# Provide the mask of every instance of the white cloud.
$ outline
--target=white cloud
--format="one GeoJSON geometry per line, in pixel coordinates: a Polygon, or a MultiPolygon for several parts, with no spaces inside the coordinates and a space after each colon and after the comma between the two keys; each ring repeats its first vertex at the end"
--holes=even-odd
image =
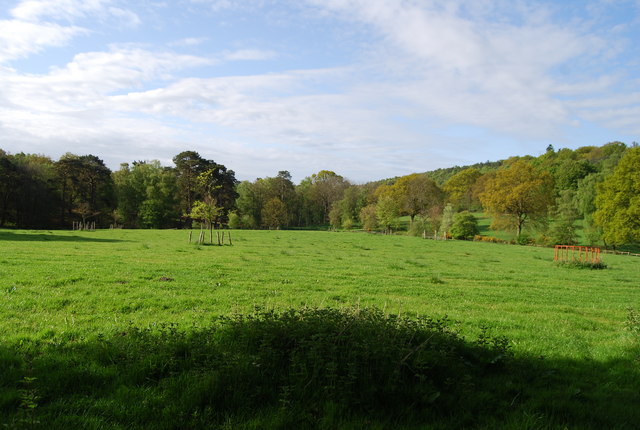
{"type": "Polygon", "coordinates": [[[16,20],[5,20],[0,22],[0,64],[11,60],[24,58],[32,54],[37,53],[48,47],[56,47],[65,45],[71,39],[77,35],[86,32],[82,28],[71,26],[66,27],[55,24],[45,23],[41,24],[16,20]]]}
{"type": "Polygon", "coordinates": [[[19,3],[16,7],[11,10],[11,15],[15,18],[24,21],[38,22],[44,19],[69,20],[69,21],[82,17],[88,13],[97,12],[104,8],[108,0],[26,0],[19,3]]]}
{"type": "Polygon", "coordinates": [[[201,44],[207,41],[209,39],[206,37],[198,37],[200,38],[192,37],[187,37],[189,38],[184,38],[173,42],[168,45],[173,46],[179,47],[182,46],[196,46],[201,44]]]}
{"type": "Polygon", "coordinates": [[[248,49],[238,50],[239,51],[230,52],[225,55],[225,59],[231,61],[263,60],[267,60],[274,59],[277,55],[274,51],[264,50],[248,49]]]}
{"type": "Polygon", "coordinates": [[[198,57],[164,52],[156,53],[136,48],[113,46],[110,51],[79,54],[63,68],[55,68],[45,75],[24,75],[10,69],[0,69],[0,80],[2,87],[0,94],[0,126],[3,136],[11,136],[12,145],[27,140],[31,147],[47,146],[38,152],[50,153],[55,148],[67,148],[59,152],[74,151],[94,152],[99,155],[113,157],[120,150],[124,152],[128,149],[137,154],[150,152],[152,148],[161,149],[164,145],[179,141],[182,131],[153,118],[135,114],[125,115],[113,109],[107,101],[110,94],[139,88],[153,81],[173,78],[172,73],[182,69],[209,64],[210,60],[198,57]]]}
{"type": "Polygon", "coordinates": [[[180,80],[165,88],[111,97],[112,109],[122,112],[141,113],[160,118],[171,118],[189,122],[194,127],[210,130],[211,137],[199,142],[211,142],[219,152],[221,139],[241,139],[245,144],[236,143],[233,148],[237,154],[233,160],[236,171],[251,171],[258,175],[272,175],[278,170],[296,168],[296,173],[304,172],[304,176],[325,167],[347,172],[357,180],[361,180],[374,168],[381,172],[393,164],[395,169],[399,164],[407,172],[421,169],[420,160],[415,157],[426,141],[400,125],[389,121],[385,116],[389,112],[379,109],[381,102],[373,92],[357,91],[340,94],[305,94],[310,83],[349,80],[352,71],[347,68],[293,72],[269,75],[180,80]],[[365,163],[353,162],[359,158],[368,159],[365,163]],[[397,145],[398,149],[390,150],[389,145],[397,145]]]}
{"type": "Polygon", "coordinates": [[[218,12],[228,10],[248,10],[258,8],[263,6],[269,0],[191,0],[192,3],[199,4],[203,4],[208,6],[210,10],[214,12],[218,12]]]}
{"type": "Polygon", "coordinates": [[[233,1],[227,0],[195,0],[196,2],[203,3],[207,3],[210,7],[212,11],[217,11],[225,9],[229,9],[233,7],[234,5],[233,1]]]}
{"type": "MultiPolygon", "coordinates": [[[[110,98],[117,110],[177,116],[203,123],[211,123],[241,131],[245,134],[267,141],[284,141],[292,144],[333,146],[339,143],[355,142],[367,123],[373,119],[374,113],[363,108],[353,101],[352,95],[304,94],[309,81],[346,79],[346,70],[317,70],[268,75],[179,80],[165,88],[142,92],[114,96],[110,98]],[[355,120],[361,123],[359,127],[352,127],[355,120]]],[[[371,130],[380,128],[373,123],[365,128],[371,130]]],[[[370,138],[374,134],[367,131],[370,138]]]]}
{"type": "Polygon", "coordinates": [[[76,36],[89,34],[91,30],[72,24],[77,20],[93,15],[99,17],[113,17],[128,26],[135,26],[141,23],[139,17],[132,11],[116,7],[110,6],[111,0],[25,0],[9,11],[13,19],[0,21],[0,64],[11,60],[25,58],[32,54],[38,53],[49,47],[58,47],[65,46],[76,36]],[[63,25],[54,21],[67,21],[72,25],[63,25]]]}
{"type": "Polygon", "coordinates": [[[389,66],[386,73],[397,80],[387,89],[393,96],[403,99],[420,110],[450,123],[464,123],[530,138],[553,137],[571,116],[570,108],[559,96],[572,85],[585,85],[574,81],[578,74],[561,78],[555,70],[587,56],[597,56],[605,49],[606,43],[597,37],[583,34],[570,26],[554,24],[548,17],[548,10],[530,8],[519,11],[509,3],[509,13],[517,13],[516,18],[495,20],[496,8],[505,7],[501,2],[482,2],[483,8],[465,9],[466,2],[380,0],[332,0],[314,2],[318,7],[326,8],[367,25],[377,32],[383,42],[376,55],[377,62],[389,66]]]}
{"type": "Polygon", "coordinates": [[[120,21],[125,25],[131,27],[135,27],[139,26],[142,22],[137,14],[130,10],[120,8],[116,7],[108,7],[108,13],[120,21]]]}
{"type": "Polygon", "coordinates": [[[604,125],[610,128],[634,135],[640,135],[640,124],[637,119],[640,118],[640,92],[635,91],[625,94],[579,100],[573,103],[576,110],[580,112],[580,116],[586,120],[596,122],[604,125]]]}
{"type": "Polygon", "coordinates": [[[105,97],[113,93],[137,89],[151,81],[171,79],[174,71],[210,64],[211,60],[200,57],[163,52],[157,53],[135,48],[113,46],[109,52],[90,52],[76,55],[71,62],[62,68],[53,68],[47,75],[22,75],[15,73],[5,72],[0,78],[4,84],[4,92],[9,101],[16,106],[22,106],[28,111],[62,112],[71,110],[86,109],[100,104],[105,97]]]}

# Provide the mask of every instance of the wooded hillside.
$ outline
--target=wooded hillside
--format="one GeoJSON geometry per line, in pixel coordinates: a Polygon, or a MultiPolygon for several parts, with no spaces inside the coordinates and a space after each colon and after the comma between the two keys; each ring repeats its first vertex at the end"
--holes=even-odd
{"type": "Polygon", "coordinates": [[[473,238],[478,233],[473,213],[482,211],[493,218],[492,228],[515,231],[520,242],[573,244],[578,241],[578,228],[582,228],[583,243],[614,245],[640,242],[640,149],[636,143],[611,142],[599,147],[593,146],[556,150],[550,145],[541,157],[528,156],[441,169],[363,184],[354,184],[336,172],[323,170],[294,184],[288,171],[280,171],[272,177],[238,182],[234,171],[191,150],[174,156],[174,166],[163,166],[157,161],[135,161],[112,172],[98,156],[66,154],[56,161],[39,154],[10,154],[0,149],[0,226],[22,228],[66,228],[93,223],[99,228],[114,226],[130,228],[165,228],[188,227],[197,222],[236,228],[305,228],[327,226],[338,229],[359,229],[390,232],[398,230],[400,217],[409,217],[409,234],[437,237],[473,238]]]}

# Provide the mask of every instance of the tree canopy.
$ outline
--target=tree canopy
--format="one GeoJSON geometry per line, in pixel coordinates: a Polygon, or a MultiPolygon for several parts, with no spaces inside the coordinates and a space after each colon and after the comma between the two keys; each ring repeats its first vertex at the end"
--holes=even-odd
{"type": "Polygon", "coordinates": [[[596,202],[595,222],[603,228],[603,239],[610,244],[622,244],[632,242],[640,242],[640,146],[630,149],[622,158],[612,174],[604,180],[599,189],[596,202]]]}
{"type": "Polygon", "coordinates": [[[441,204],[444,197],[444,193],[437,185],[434,180],[423,174],[415,174],[415,173],[400,178],[391,186],[390,190],[392,197],[396,200],[399,210],[410,217],[410,222],[413,223],[415,216],[419,214],[426,214],[430,208],[441,204]]]}
{"type": "Polygon", "coordinates": [[[519,160],[513,163],[507,168],[499,170],[493,178],[489,180],[485,187],[485,191],[480,196],[483,206],[497,218],[506,220],[508,225],[514,227],[518,236],[522,233],[523,226],[530,218],[546,214],[549,208],[553,203],[553,181],[550,173],[539,171],[526,162],[519,160]]]}
{"type": "Polygon", "coordinates": [[[447,193],[449,202],[450,202],[456,206],[467,210],[471,210],[474,200],[474,186],[482,174],[477,168],[468,168],[457,173],[444,183],[443,189],[447,193]]]}

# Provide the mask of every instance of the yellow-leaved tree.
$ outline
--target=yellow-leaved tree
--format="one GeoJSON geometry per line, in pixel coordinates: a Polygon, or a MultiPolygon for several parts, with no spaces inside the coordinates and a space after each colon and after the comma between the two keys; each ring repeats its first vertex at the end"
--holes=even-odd
{"type": "Polygon", "coordinates": [[[495,176],[489,179],[485,185],[484,191],[479,197],[485,210],[495,218],[492,227],[499,225],[501,221],[516,230],[517,236],[521,235],[524,226],[528,220],[541,216],[545,216],[548,212],[548,208],[553,204],[553,180],[549,172],[539,171],[523,160],[517,160],[507,167],[496,172],[495,176]]]}
{"type": "Polygon", "coordinates": [[[443,189],[447,194],[449,202],[455,206],[467,210],[471,210],[474,202],[474,186],[482,174],[477,168],[467,168],[457,173],[444,183],[443,189]]]}
{"type": "Polygon", "coordinates": [[[420,174],[414,173],[400,178],[390,187],[389,191],[397,203],[399,210],[410,217],[410,222],[412,225],[417,214],[426,214],[432,207],[441,205],[444,198],[443,192],[433,180],[424,174],[420,174]]]}

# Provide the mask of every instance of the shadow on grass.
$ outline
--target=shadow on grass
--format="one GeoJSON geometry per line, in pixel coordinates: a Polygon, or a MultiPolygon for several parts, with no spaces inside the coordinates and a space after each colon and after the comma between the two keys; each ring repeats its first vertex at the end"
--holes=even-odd
{"type": "Polygon", "coordinates": [[[450,330],[446,320],[409,320],[384,315],[378,310],[300,309],[219,319],[211,327],[180,330],[172,324],[147,329],[127,327],[87,342],[75,338],[50,339],[47,344],[0,346],[0,423],[9,427],[30,422],[31,428],[320,428],[482,428],[545,429],[549,428],[612,429],[636,428],[640,420],[637,353],[607,363],[511,356],[505,339],[484,334],[474,341],[465,340],[450,330]]]}
{"type": "Polygon", "coordinates": [[[116,239],[96,238],[72,235],[64,235],[49,233],[17,232],[7,231],[0,231],[0,241],[19,241],[38,242],[42,241],[61,242],[101,242],[106,243],[125,242],[125,240],[116,239]]]}

